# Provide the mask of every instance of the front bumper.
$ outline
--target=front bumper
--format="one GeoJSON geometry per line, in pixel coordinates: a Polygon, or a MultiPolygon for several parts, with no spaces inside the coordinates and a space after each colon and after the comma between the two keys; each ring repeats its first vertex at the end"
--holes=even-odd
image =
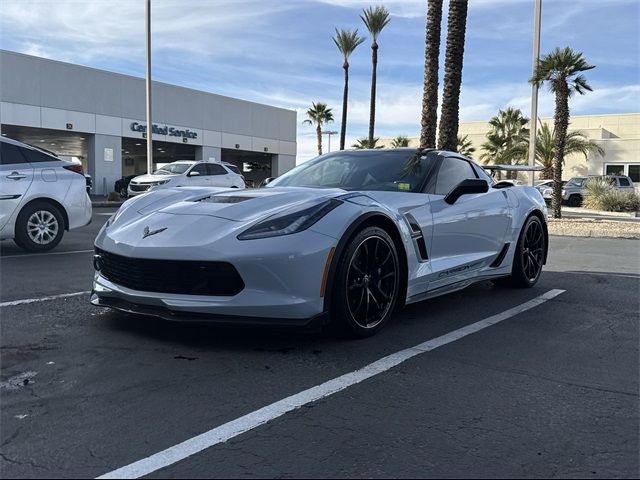
{"type": "MultiPolygon", "coordinates": [[[[91,301],[94,305],[159,317],[171,320],[208,321],[219,323],[240,323],[284,325],[307,325],[324,313],[324,299],[320,294],[323,275],[329,252],[336,242],[334,238],[308,230],[292,236],[242,242],[236,240],[223,250],[234,254],[223,256],[203,251],[199,258],[216,258],[232,264],[237,270],[245,285],[243,290],[233,296],[193,295],[138,291],[114,283],[99,272],[95,273],[91,301]]],[[[175,255],[157,253],[156,258],[171,258],[175,255]]],[[[132,252],[128,256],[140,259],[142,252],[132,252]]]]}

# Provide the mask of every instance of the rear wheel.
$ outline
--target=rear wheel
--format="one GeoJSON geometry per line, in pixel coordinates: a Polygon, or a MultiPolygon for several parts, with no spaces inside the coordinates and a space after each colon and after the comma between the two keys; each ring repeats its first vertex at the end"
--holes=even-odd
{"type": "Polygon", "coordinates": [[[570,196],[567,202],[567,205],[571,207],[580,207],[582,204],[582,197],[579,195],[575,194],[570,196]]]}
{"type": "Polygon", "coordinates": [[[544,229],[541,220],[536,216],[532,216],[527,219],[521,231],[516,248],[512,269],[512,273],[510,277],[502,278],[494,281],[497,285],[511,286],[521,288],[529,288],[534,286],[538,281],[540,277],[546,253],[546,241],[544,229]]]}
{"type": "Polygon", "coordinates": [[[48,202],[38,201],[24,207],[18,216],[16,223],[14,240],[17,245],[26,250],[36,252],[43,252],[53,249],[61,240],[63,236],[65,226],[62,214],[58,208],[48,202]]]}
{"type": "Polygon", "coordinates": [[[400,273],[398,256],[393,239],[380,227],[368,227],[357,234],[347,246],[338,266],[331,312],[334,324],[342,334],[355,338],[362,338],[370,336],[382,329],[393,313],[397,302],[399,287],[400,273]]]}

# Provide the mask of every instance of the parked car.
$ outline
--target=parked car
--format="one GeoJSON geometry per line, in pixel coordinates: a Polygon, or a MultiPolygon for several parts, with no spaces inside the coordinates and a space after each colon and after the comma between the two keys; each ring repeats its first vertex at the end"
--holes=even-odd
{"type": "MultiPolygon", "coordinates": [[[[589,176],[587,177],[574,177],[567,181],[562,190],[562,196],[563,204],[573,207],[578,207],[582,205],[583,197],[587,181],[591,179],[596,179],[600,178],[609,180],[613,188],[623,190],[634,191],[634,185],[632,180],[627,176],[589,176]]],[[[553,188],[547,188],[542,193],[546,203],[551,203],[553,188]]]]}
{"type": "Polygon", "coordinates": [[[114,191],[118,193],[121,198],[128,198],[128,186],[131,180],[139,175],[130,175],[128,176],[124,176],[122,177],[114,183],[114,191]]]}
{"type": "MultiPolygon", "coordinates": [[[[542,194],[545,190],[549,188],[553,189],[553,180],[543,180],[536,182],[536,183],[534,187],[542,194]]],[[[567,182],[568,181],[562,181],[562,185],[564,186],[567,182]]]]}
{"type": "Polygon", "coordinates": [[[397,307],[458,290],[478,281],[487,280],[522,288],[533,287],[538,281],[547,256],[547,208],[539,192],[530,186],[494,188],[492,179],[474,162],[454,152],[403,148],[330,152],[300,165],[258,189],[235,191],[206,188],[180,188],[152,191],[143,197],[129,199],[99,233],[95,241],[94,280],[90,303],[98,306],[174,320],[233,323],[299,325],[331,323],[348,335],[362,338],[376,333],[385,325],[397,307]]]}
{"type": "Polygon", "coordinates": [[[128,196],[132,197],[146,192],[151,188],[167,188],[187,186],[203,186],[237,188],[241,189],[245,188],[244,176],[233,171],[232,167],[238,171],[236,166],[227,163],[203,161],[192,161],[180,160],[164,166],[152,174],[147,174],[136,177],[130,181],[127,190],[128,196]]]}
{"type": "Polygon", "coordinates": [[[44,150],[1,136],[0,141],[0,240],[12,238],[18,246],[30,251],[40,252],[52,249],[61,241],[65,230],[70,230],[86,225],[91,221],[92,209],[86,186],[82,165],[63,160],[44,150]]]}

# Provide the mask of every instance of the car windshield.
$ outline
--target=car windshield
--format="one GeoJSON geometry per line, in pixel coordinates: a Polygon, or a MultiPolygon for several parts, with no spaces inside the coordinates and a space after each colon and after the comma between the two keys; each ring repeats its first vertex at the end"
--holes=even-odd
{"type": "Polygon", "coordinates": [[[172,163],[167,165],[166,165],[154,172],[155,175],[174,175],[181,174],[185,173],[187,169],[192,165],[188,163],[172,163]]]}
{"type": "Polygon", "coordinates": [[[571,186],[582,187],[586,179],[587,178],[572,178],[567,182],[566,186],[571,186]]]}
{"type": "Polygon", "coordinates": [[[267,188],[286,186],[328,188],[340,188],[346,190],[365,190],[419,192],[431,161],[437,156],[427,153],[419,155],[416,150],[406,149],[390,149],[388,150],[346,151],[336,152],[317,157],[296,167],[268,184],[267,188]]]}

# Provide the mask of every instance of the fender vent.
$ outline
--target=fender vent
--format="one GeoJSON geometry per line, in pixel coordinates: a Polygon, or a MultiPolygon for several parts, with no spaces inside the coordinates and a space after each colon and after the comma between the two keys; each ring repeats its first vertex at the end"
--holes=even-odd
{"type": "Polygon", "coordinates": [[[416,243],[419,253],[421,260],[425,261],[429,259],[428,255],[425,241],[423,235],[422,230],[413,216],[409,214],[405,215],[411,231],[411,236],[416,243]]]}
{"type": "Polygon", "coordinates": [[[503,247],[498,255],[495,259],[490,266],[490,268],[495,268],[499,267],[502,263],[506,255],[510,245],[510,243],[506,243],[503,247]]]}

